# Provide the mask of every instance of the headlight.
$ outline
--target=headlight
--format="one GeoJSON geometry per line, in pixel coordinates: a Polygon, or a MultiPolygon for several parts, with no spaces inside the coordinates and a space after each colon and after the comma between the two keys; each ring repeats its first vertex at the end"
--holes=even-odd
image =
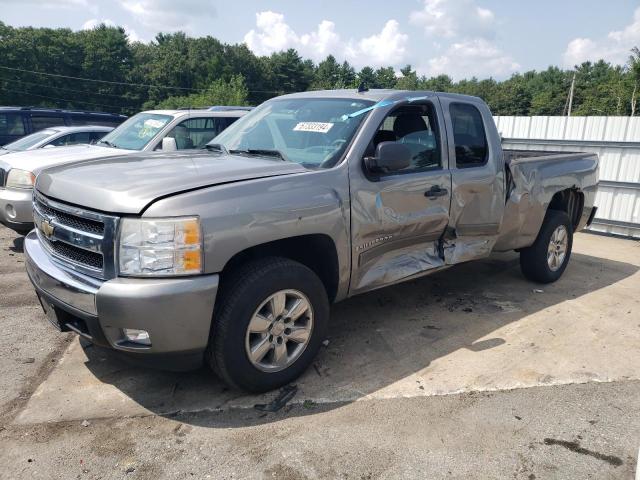
{"type": "Polygon", "coordinates": [[[6,183],[6,187],[11,188],[16,188],[29,189],[33,187],[35,180],[35,176],[32,172],[24,170],[18,169],[11,169],[7,176],[6,183]]]}
{"type": "Polygon", "coordinates": [[[202,241],[200,224],[198,217],[175,217],[177,218],[153,219],[123,218],[121,226],[119,248],[119,274],[126,276],[164,276],[189,275],[202,273],[202,241]]]}

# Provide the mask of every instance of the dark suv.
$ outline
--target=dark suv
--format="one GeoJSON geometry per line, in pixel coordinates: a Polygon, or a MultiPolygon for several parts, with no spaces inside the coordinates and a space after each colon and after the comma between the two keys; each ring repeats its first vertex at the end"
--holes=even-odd
{"type": "Polygon", "coordinates": [[[0,146],[14,141],[24,136],[43,129],[58,126],[71,126],[94,125],[116,127],[128,117],[121,115],[99,112],[53,109],[30,107],[0,107],[0,146]]]}

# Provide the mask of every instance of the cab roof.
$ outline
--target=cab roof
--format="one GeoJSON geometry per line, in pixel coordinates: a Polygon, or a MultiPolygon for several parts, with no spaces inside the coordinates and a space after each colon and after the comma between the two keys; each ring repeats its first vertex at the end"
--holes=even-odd
{"type": "Polygon", "coordinates": [[[429,97],[436,97],[449,98],[476,102],[482,100],[477,97],[461,94],[427,91],[422,91],[387,89],[371,89],[360,92],[355,88],[351,89],[327,90],[310,91],[288,94],[275,98],[336,98],[368,100],[378,102],[385,100],[400,100],[404,98],[429,97]]]}

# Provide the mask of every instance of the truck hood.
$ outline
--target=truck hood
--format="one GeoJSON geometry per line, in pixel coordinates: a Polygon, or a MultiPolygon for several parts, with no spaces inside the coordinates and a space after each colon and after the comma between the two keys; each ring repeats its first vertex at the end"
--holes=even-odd
{"type": "Polygon", "coordinates": [[[49,197],[88,208],[111,213],[130,214],[139,214],[151,203],[157,199],[177,193],[221,184],[303,172],[308,171],[298,164],[270,158],[239,156],[192,150],[172,153],[155,152],[151,153],[140,153],[104,159],[99,159],[47,169],[37,176],[36,189],[49,197]]]}
{"type": "Polygon", "coordinates": [[[77,145],[74,146],[37,149],[11,153],[11,155],[5,155],[2,159],[8,169],[15,168],[30,171],[37,175],[42,169],[70,162],[119,155],[129,151],[125,150],[95,145],[77,145]]]}

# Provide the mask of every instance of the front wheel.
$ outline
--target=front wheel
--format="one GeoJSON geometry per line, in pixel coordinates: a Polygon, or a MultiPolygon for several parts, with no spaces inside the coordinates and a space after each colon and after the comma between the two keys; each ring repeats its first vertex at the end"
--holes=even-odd
{"type": "Polygon", "coordinates": [[[531,280],[541,283],[552,283],[560,278],[567,266],[571,255],[573,236],[573,229],[569,216],[564,212],[549,209],[534,245],[520,251],[520,265],[524,276],[531,280]]]}
{"type": "Polygon", "coordinates": [[[275,389],[292,381],[305,371],[313,360],[325,336],[329,315],[329,303],[323,284],[315,273],[302,264],[283,258],[268,258],[246,264],[224,280],[222,295],[214,313],[214,321],[207,358],[212,369],[228,384],[247,391],[260,392],[275,389]]]}

